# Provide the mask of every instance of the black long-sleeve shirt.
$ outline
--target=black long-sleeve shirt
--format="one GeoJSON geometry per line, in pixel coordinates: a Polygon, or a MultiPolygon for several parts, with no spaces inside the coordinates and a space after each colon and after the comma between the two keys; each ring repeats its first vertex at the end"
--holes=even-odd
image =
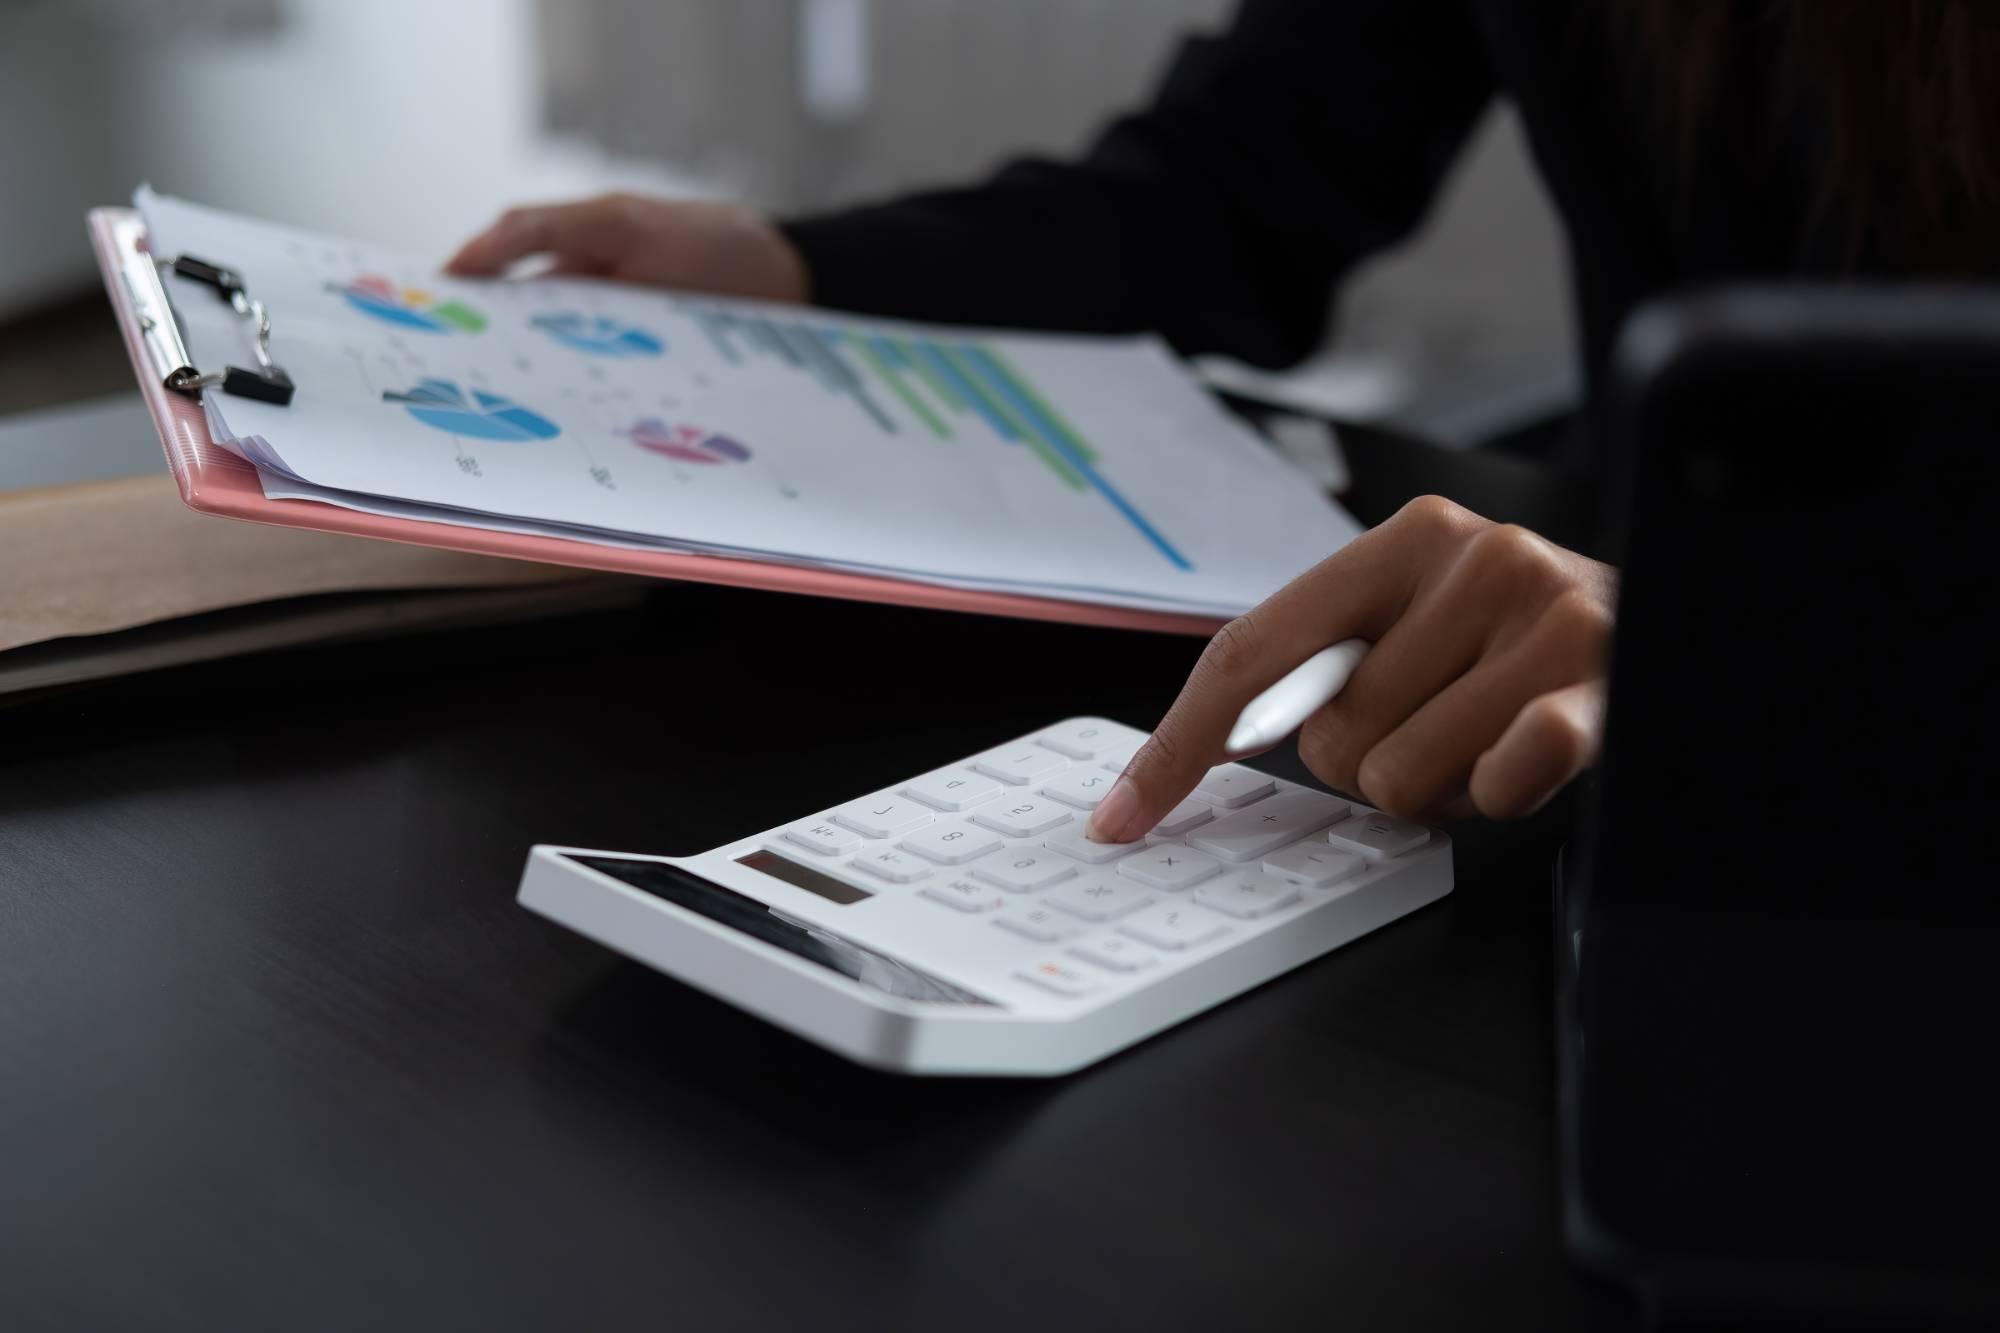
{"type": "Polygon", "coordinates": [[[1323,336],[1333,286],[1358,260],[1412,232],[1482,111],[1496,95],[1513,100],[1568,237],[1586,383],[1594,393],[1619,322],[1646,296],[1692,280],[1783,274],[1833,266],[1814,239],[1814,187],[1803,151],[1773,151],[1760,135],[1762,87],[1753,79],[1708,114],[1693,171],[1675,158],[1675,134],[1662,132],[1658,99],[1613,0],[1245,0],[1227,33],[1186,42],[1150,107],[1114,123],[1079,160],[1015,162],[986,182],[788,223],[824,305],[900,317],[1089,331],[1157,330],[1184,353],[1220,352],[1266,366],[1304,357],[1323,336]]]}

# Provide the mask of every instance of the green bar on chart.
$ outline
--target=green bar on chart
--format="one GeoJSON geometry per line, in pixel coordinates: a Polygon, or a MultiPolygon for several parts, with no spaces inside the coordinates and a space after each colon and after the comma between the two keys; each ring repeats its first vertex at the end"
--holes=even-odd
{"type": "Polygon", "coordinates": [[[936,350],[969,390],[977,394],[986,411],[1006,423],[1046,466],[1071,488],[1080,491],[1088,489],[1086,481],[1065,459],[1007,404],[982,389],[978,382],[978,371],[966,363],[961,350],[938,343],[936,350]]]}
{"type": "Polygon", "coordinates": [[[850,334],[841,334],[843,338],[855,348],[875,373],[909,409],[927,425],[939,439],[951,439],[951,433],[941,418],[915,394],[894,367],[890,366],[877,350],[866,341],[850,334]]]}
{"type": "Polygon", "coordinates": [[[962,413],[971,410],[958,390],[938,374],[934,366],[911,345],[902,339],[885,336],[882,341],[893,348],[904,363],[912,367],[930,390],[945,406],[955,412],[962,413]]]}
{"type": "Polygon", "coordinates": [[[1031,382],[994,349],[982,347],[980,351],[986,362],[1022,398],[1027,401],[1084,463],[1095,465],[1100,457],[1077,434],[1066,421],[1033,387],[1031,382]]]}

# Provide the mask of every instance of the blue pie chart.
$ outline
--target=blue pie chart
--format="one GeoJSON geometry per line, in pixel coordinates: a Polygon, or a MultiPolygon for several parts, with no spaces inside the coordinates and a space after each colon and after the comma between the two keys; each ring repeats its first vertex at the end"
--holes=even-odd
{"type": "Polygon", "coordinates": [[[665,350],[661,339],[646,329],[604,316],[591,316],[575,312],[553,312],[534,316],[531,323],[565,346],[596,356],[615,357],[659,356],[665,350]]]}
{"type": "Polygon", "coordinates": [[[553,421],[503,396],[473,387],[469,394],[450,379],[424,378],[408,391],[385,391],[382,400],[403,405],[410,415],[427,426],[459,436],[506,442],[525,442],[555,438],[561,430],[553,421]]]}

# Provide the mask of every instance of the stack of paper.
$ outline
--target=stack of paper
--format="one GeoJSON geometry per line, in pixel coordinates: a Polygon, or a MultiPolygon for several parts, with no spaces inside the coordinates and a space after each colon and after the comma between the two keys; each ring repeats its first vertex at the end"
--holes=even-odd
{"type": "MultiPolygon", "coordinates": [[[[318,500],[371,512],[613,544],[886,575],[939,584],[1178,612],[1235,615],[1353,536],[1357,524],[1211,401],[1157,341],[983,332],[855,318],[815,309],[689,295],[587,280],[456,281],[379,250],[214,212],[141,190],[138,199],[157,255],[189,254],[234,268],[272,314],[272,355],[299,386],[284,408],[210,391],[205,396],[212,434],[257,465],[267,497],[318,500]]],[[[195,365],[249,364],[249,330],[208,288],[169,278],[169,291],[195,365]]]]}

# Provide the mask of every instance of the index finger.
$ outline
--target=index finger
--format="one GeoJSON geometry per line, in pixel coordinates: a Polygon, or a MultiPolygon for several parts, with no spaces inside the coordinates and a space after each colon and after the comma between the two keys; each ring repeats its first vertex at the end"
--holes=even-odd
{"type": "Polygon", "coordinates": [[[446,263],[447,272],[465,276],[493,276],[502,273],[511,263],[531,255],[550,251],[567,258],[591,254],[601,248],[607,227],[614,222],[610,202],[601,198],[565,204],[510,208],[485,230],[469,239],[446,263]]]}
{"type": "Polygon", "coordinates": [[[1250,701],[1318,650],[1349,636],[1375,640],[1401,615],[1426,564],[1425,553],[1435,547],[1455,521],[1452,505],[1419,501],[1330,556],[1218,632],[1200,658],[1172,707],[1093,813],[1086,833],[1095,841],[1124,842],[1143,836],[1194,789],[1206,772],[1224,758],[1227,739],[1239,714],[1250,701]]]}

